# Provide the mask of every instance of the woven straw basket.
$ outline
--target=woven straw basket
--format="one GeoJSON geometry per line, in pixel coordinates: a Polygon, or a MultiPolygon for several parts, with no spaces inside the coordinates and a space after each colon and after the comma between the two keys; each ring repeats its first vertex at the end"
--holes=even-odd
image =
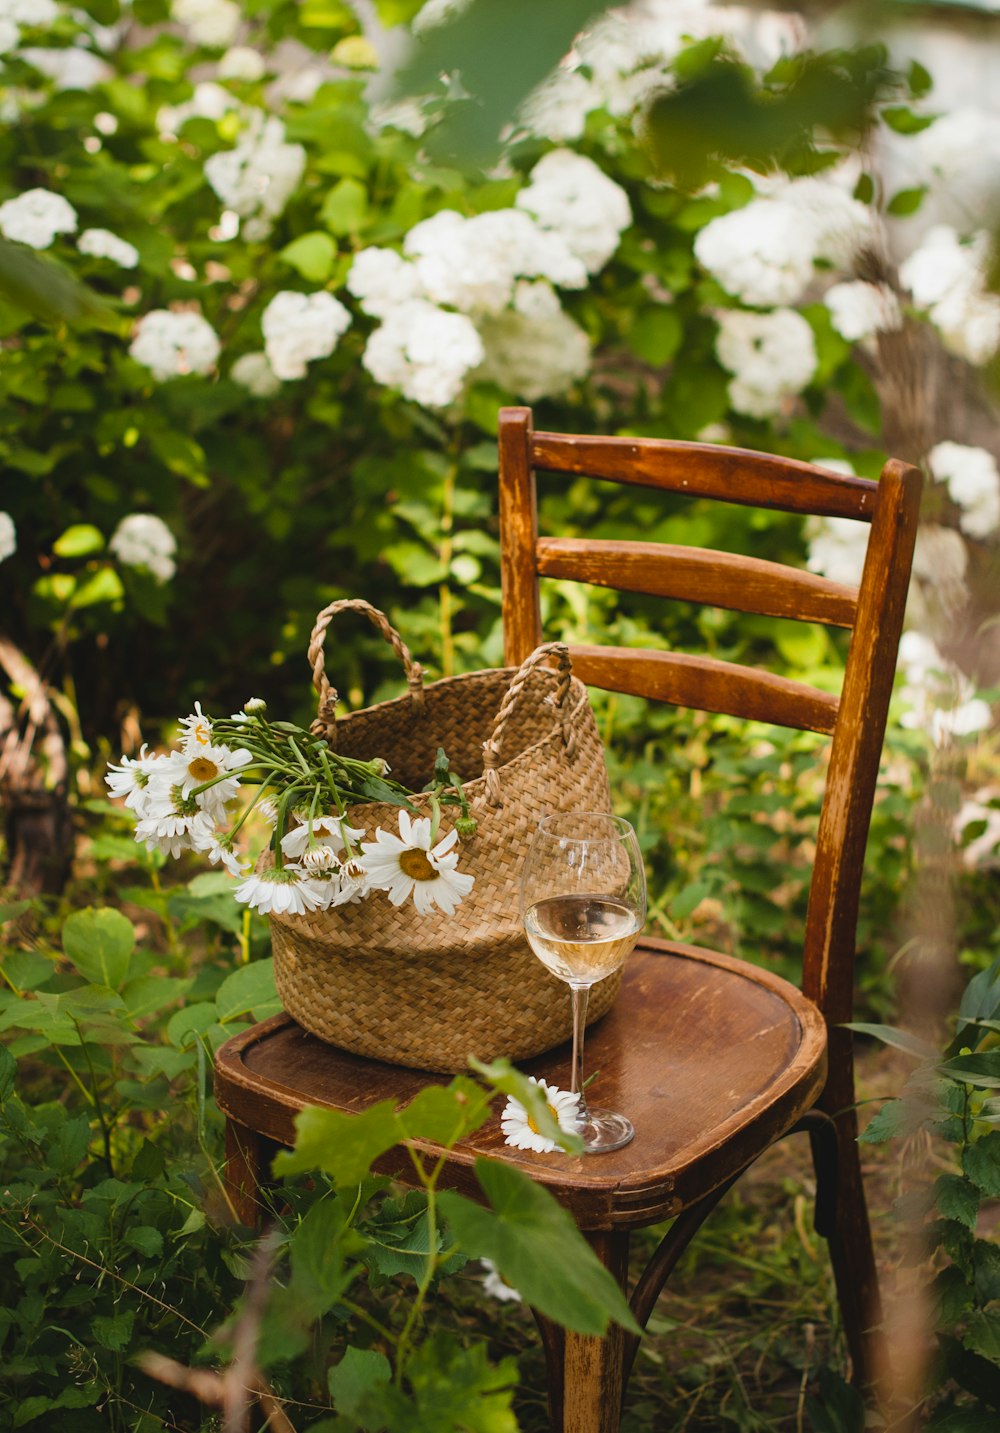
{"type": "MultiPolygon", "coordinates": [[[[575,810],[610,811],[610,796],[602,747],[584,686],[572,676],[566,646],[554,643],[538,648],[519,669],[486,670],[423,684],[422,671],[384,615],[360,599],[334,602],[319,614],[308,651],[321,706],[313,729],[342,754],[361,759],[388,757],[396,779],[417,790],[429,780],[438,747],[445,747],[452,768],[468,778],[463,786],[478,833],[461,844],[459,869],[475,876],[475,886],[452,915],[419,916],[409,901],[395,908],[381,891],[361,902],[303,916],[271,916],[276,983],[285,1008],[301,1026],[334,1045],[382,1061],[436,1071],[465,1070],[469,1056],[525,1058],[559,1044],[571,1035],[569,989],[542,966],[522,936],[518,889],[523,861],[539,820],[547,814],[575,810]],[[334,720],[336,694],[325,677],[322,644],[330,619],[347,608],[365,613],[402,659],[409,694],[334,720]],[[554,656],[559,670],[542,665],[554,656]]],[[[348,809],[347,820],[372,838],[376,827],[396,831],[398,808],[370,802],[348,809]]],[[[588,1014],[594,1020],[609,1009],[620,985],[620,971],[593,988],[588,1014]]],[[[450,831],[449,807],[444,810],[440,832],[450,831]]],[[[427,797],[416,796],[412,804],[426,812],[427,797]]]]}

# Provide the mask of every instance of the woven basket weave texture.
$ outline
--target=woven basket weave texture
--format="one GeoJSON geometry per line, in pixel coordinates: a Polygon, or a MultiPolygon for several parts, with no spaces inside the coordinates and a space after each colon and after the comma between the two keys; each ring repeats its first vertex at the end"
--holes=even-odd
{"type": "MultiPolygon", "coordinates": [[[[461,842],[459,868],[475,876],[475,886],[452,916],[419,917],[409,902],[395,908],[381,891],[356,904],[300,916],[271,916],[277,988],[286,1009],[305,1029],[342,1048],[385,1061],[439,1072],[465,1069],[469,1055],[523,1059],[559,1044],[571,1035],[569,989],[542,966],[524,940],[519,908],[519,882],[525,855],[539,820],[557,811],[610,811],[610,796],[602,746],[583,684],[529,660],[524,668],[483,671],[437,681],[409,694],[327,723],[328,738],[340,753],[362,759],[384,756],[391,762],[394,777],[413,789],[428,781],[438,746],[446,749],[452,768],[466,777],[464,789],[479,828],[474,838],[461,842]],[[489,751],[505,705],[500,752],[489,751]],[[484,772],[484,747],[496,773],[484,772]]],[[[373,839],[375,827],[396,831],[398,808],[371,803],[350,808],[346,818],[373,839]]],[[[608,1010],[620,986],[620,972],[593,987],[588,1014],[594,1020],[608,1010]]],[[[451,806],[442,815],[441,834],[451,829],[451,806]]],[[[428,799],[417,796],[412,803],[423,811],[428,799]]]]}

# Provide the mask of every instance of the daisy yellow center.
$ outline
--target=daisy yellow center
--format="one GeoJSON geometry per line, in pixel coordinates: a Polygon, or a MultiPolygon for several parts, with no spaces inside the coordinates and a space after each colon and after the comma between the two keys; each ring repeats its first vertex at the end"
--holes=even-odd
{"type": "Polygon", "coordinates": [[[421,848],[409,848],[402,852],[399,858],[399,865],[404,874],[414,880],[425,881],[436,879],[439,873],[435,870],[427,855],[421,848]]]}
{"type": "Polygon", "coordinates": [[[203,722],[197,722],[191,729],[192,734],[198,745],[206,746],[211,744],[211,739],[210,730],[207,724],[203,722]]]}
{"type": "MultiPolygon", "coordinates": [[[[536,1135],[541,1133],[538,1127],[529,1114],[527,1121],[529,1129],[536,1135]]],[[[552,1103],[547,1102],[547,1107],[556,1123],[559,1124],[558,1113],[552,1103]]]]}
{"type": "Polygon", "coordinates": [[[214,779],[219,773],[219,768],[213,761],[206,757],[198,756],[188,763],[188,770],[191,777],[200,783],[214,779]]]}

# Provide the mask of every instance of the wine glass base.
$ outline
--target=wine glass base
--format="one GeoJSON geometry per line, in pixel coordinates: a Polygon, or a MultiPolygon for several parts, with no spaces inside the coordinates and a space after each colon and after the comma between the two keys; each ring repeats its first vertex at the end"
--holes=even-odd
{"type": "Polygon", "coordinates": [[[631,1122],[624,1116],[611,1110],[588,1108],[587,1117],[579,1133],[584,1140],[584,1153],[598,1153],[607,1152],[626,1146],[634,1137],[635,1132],[631,1122]]]}

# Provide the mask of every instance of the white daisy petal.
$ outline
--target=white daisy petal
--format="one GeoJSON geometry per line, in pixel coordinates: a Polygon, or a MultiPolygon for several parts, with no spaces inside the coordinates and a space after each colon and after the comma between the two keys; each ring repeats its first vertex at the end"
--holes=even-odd
{"type": "MultiPolygon", "coordinates": [[[[549,1153],[559,1148],[555,1141],[540,1132],[523,1105],[513,1097],[509,1097],[501,1118],[501,1125],[506,1145],[539,1153],[549,1153]]],[[[578,1133],[582,1123],[579,1096],[550,1085],[545,1081],[530,1077],[545,1096],[550,1111],[562,1130],[569,1133],[578,1133]]]]}

